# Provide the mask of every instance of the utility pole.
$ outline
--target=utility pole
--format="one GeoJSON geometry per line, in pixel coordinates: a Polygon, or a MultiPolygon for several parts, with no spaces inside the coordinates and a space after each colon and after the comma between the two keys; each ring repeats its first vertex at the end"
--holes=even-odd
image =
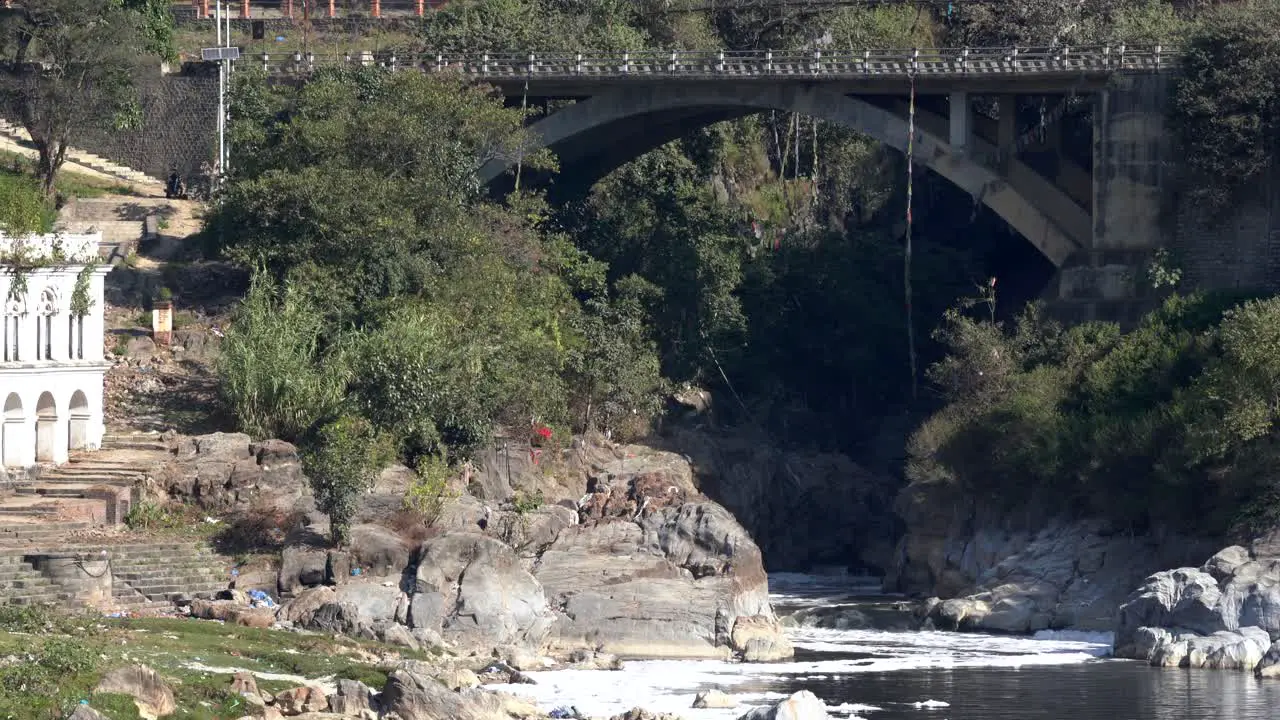
{"type": "Polygon", "coordinates": [[[218,153],[216,162],[214,183],[220,183],[229,168],[229,148],[226,138],[227,119],[226,94],[232,70],[232,61],[239,58],[239,48],[229,46],[231,41],[231,4],[228,0],[224,17],[222,0],[215,0],[215,24],[217,47],[202,49],[202,59],[207,62],[217,61],[219,73],[218,104],[216,123],[218,153]],[[222,22],[225,16],[225,28],[222,22]]]}

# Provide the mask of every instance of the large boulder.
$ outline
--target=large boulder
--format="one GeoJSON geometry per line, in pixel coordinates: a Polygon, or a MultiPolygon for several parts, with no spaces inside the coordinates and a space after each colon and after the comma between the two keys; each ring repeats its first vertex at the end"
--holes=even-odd
{"type": "Polygon", "coordinates": [[[408,543],[399,535],[390,529],[374,524],[360,524],[352,527],[350,533],[350,553],[355,565],[376,577],[394,576],[398,578],[409,564],[412,550],[408,543]]]}
{"type": "Polygon", "coordinates": [[[438,632],[447,640],[463,647],[488,647],[525,644],[537,646],[542,643],[554,619],[540,583],[526,571],[512,549],[495,539],[476,533],[455,532],[430,539],[421,545],[414,593],[408,615],[412,625],[438,632]]]}
{"type": "Polygon", "coordinates": [[[583,647],[626,656],[675,657],[726,657],[734,651],[733,634],[738,618],[755,618],[741,627],[739,651],[756,659],[777,659],[792,654],[773,618],[760,550],[726,509],[701,497],[688,479],[686,461],[666,452],[671,471],[652,471],[653,459],[634,476],[603,471],[591,485],[582,524],[563,529],[541,557],[534,571],[559,615],[551,641],[554,649],[568,652],[583,647]]]}
{"type": "Polygon", "coordinates": [[[1181,628],[1201,634],[1208,634],[1228,629],[1217,611],[1217,605],[1221,595],[1217,582],[1211,574],[1190,568],[1154,573],[1119,609],[1115,641],[1116,655],[1131,658],[1139,653],[1133,646],[1137,631],[1143,627],[1160,627],[1181,628]]]}
{"type": "Polygon", "coordinates": [[[334,597],[336,602],[350,604],[355,607],[360,621],[371,625],[382,622],[394,622],[397,618],[397,610],[404,599],[404,594],[396,587],[372,583],[349,583],[335,589],[334,597]]]}
{"type": "Polygon", "coordinates": [[[176,709],[173,692],[160,676],[152,669],[143,665],[133,665],[112,670],[106,673],[95,688],[93,693],[110,693],[127,695],[133,698],[138,711],[138,715],[145,720],[152,720],[172,714],[176,709]]]}
{"type": "Polygon", "coordinates": [[[808,690],[803,690],[796,693],[772,706],[755,709],[739,717],[739,720],[828,720],[830,717],[822,700],[808,690]]]}
{"type": "Polygon", "coordinates": [[[538,710],[524,701],[501,693],[493,693],[478,689],[456,692],[434,679],[402,669],[391,671],[380,699],[382,711],[389,717],[393,713],[403,720],[507,720],[511,718],[539,716],[538,710]]]}

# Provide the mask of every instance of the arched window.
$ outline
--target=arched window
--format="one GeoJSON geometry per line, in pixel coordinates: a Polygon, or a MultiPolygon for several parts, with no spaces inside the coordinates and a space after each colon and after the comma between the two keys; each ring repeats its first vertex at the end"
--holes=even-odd
{"type": "Polygon", "coordinates": [[[23,308],[20,300],[9,300],[4,304],[3,327],[3,360],[7,362],[15,362],[19,360],[20,340],[20,318],[23,313],[23,308]]]}
{"type": "Polygon", "coordinates": [[[52,341],[53,317],[57,312],[58,305],[57,296],[52,288],[47,288],[41,294],[37,309],[37,340],[36,347],[38,360],[52,360],[52,341]]]}

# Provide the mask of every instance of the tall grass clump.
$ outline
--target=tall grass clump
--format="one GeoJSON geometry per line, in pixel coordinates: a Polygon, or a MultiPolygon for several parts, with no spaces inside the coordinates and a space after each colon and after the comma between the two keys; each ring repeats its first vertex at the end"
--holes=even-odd
{"type": "Polygon", "coordinates": [[[323,318],[306,295],[296,291],[288,283],[278,284],[264,272],[258,272],[234,317],[223,343],[218,365],[224,401],[242,429],[257,437],[275,437],[298,441],[338,414],[348,377],[346,358],[340,342],[326,344],[323,318]]]}

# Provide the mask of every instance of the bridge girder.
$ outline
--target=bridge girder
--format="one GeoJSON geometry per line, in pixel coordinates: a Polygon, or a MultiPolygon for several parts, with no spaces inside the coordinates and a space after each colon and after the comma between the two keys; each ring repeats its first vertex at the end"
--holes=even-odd
{"type": "MultiPolygon", "coordinates": [[[[768,110],[800,113],[857,130],[888,146],[906,152],[908,125],[902,117],[862,100],[812,84],[725,83],[634,86],[607,90],[554,113],[531,126],[537,144],[578,159],[595,155],[611,158],[605,165],[622,163],[673,138],[669,133],[686,129],[690,118],[712,118],[768,110]],[[637,133],[630,142],[618,142],[629,132],[637,133]],[[656,118],[676,119],[668,122],[650,122],[656,118]]],[[[1057,266],[1091,242],[1090,214],[1046,180],[1015,160],[1008,163],[1007,177],[980,158],[995,156],[995,149],[980,138],[973,138],[966,153],[959,153],[926,128],[939,126],[936,118],[920,117],[913,149],[917,160],[991,208],[1057,266]]],[[[481,180],[487,184],[499,177],[510,167],[509,161],[492,160],[480,170],[481,180]]]]}

